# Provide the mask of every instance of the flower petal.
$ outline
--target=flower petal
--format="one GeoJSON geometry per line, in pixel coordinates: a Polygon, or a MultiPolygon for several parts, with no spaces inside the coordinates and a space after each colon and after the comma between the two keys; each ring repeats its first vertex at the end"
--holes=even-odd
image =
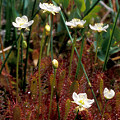
{"type": "Polygon", "coordinates": [[[27,16],[23,15],[25,16],[22,16],[22,19],[25,23],[29,21],[28,20],[27,16]]]}
{"type": "Polygon", "coordinates": [[[90,104],[94,103],[94,99],[87,99],[87,103],[90,104]]]}
{"type": "Polygon", "coordinates": [[[27,23],[29,27],[30,26],[34,23],[34,20],[32,20],[27,23]]]}
{"type": "Polygon", "coordinates": [[[96,30],[96,27],[91,25],[88,26],[93,30],[96,30]]]}
{"type": "Polygon", "coordinates": [[[20,27],[17,23],[13,22],[12,21],[12,25],[15,27],[20,27]]]}
{"type": "Polygon", "coordinates": [[[85,93],[79,93],[78,95],[79,99],[87,99],[87,94],[85,93]]]}
{"type": "Polygon", "coordinates": [[[86,103],[82,106],[85,108],[90,108],[91,106],[91,104],[88,104],[86,103]]]}
{"type": "Polygon", "coordinates": [[[103,27],[103,29],[107,29],[109,27],[108,23],[107,25],[103,27]]]}
{"type": "Polygon", "coordinates": [[[78,96],[76,92],[74,92],[72,96],[73,100],[76,101],[78,100],[78,96]]]}
{"type": "Polygon", "coordinates": [[[19,24],[22,22],[21,18],[19,17],[16,18],[16,23],[19,24]]]}
{"type": "Polygon", "coordinates": [[[103,92],[105,94],[109,92],[107,91],[109,91],[106,87],[103,92]]]}
{"type": "Polygon", "coordinates": [[[27,28],[28,27],[28,23],[26,23],[22,25],[21,24],[21,28],[27,28]]]}

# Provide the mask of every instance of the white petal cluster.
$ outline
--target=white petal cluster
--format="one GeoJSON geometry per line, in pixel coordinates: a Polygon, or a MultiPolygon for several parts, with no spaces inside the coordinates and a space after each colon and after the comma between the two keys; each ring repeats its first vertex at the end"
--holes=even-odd
{"type": "Polygon", "coordinates": [[[108,32],[105,30],[109,27],[108,23],[105,27],[103,24],[104,23],[96,23],[94,26],[90,25],[89,26],[91,29],[96,31],[101,32],[103,31],[108,32]]]}
{"type": "Polygon", "coordinates": [[[20,31],[22,28],[26,28],[26,29],[33,24],[34,20],[32,20],[28,22],[28,20],[27,16],[23,15],[25,16],[19,17],[16,18],[15,22],[12,22],[13,26],[19,28],[20,31]]]}
{"type": "Polygon", "coordinates": [[[49,12],[53,14],[54,16],[56,12],[57,14],[61,9],[61,8],[54,5],[50,3],[51,4],[45,3],[42,4],[41,2],[39,5],[39,7],[45,11],[42,12],[49,12]]]}
{"type": "Polygon", "coordinates": [[[94,101],[94,99],[89,99],[87,98],[87,94],[85,93],[80,93],[77,95],[78,94],[74,92],[72,96],[72,97],[74,101],[75,104],[76,102],[77,106],[78,104],[80,108],[84,107],[82,108],[87,108],[91,107],[91,106],[94,101]]]}
{"type": "Polygon", "coordinates": [[[103,92],[104,93],[104,97],[107,99],[112,99],[113,98],[115,94],[114,90],[110,89],[109,91],[106,87],[103,92]]]}
{"type": "Polygon", "coordinates": [[[65,25],[66,23],[66,25],[71,27],[72,28],[76,28],[76,27],[80,28],[84,28],[84,23],[85,25],[86,21],[75,18],[72,19],[72,20],[68,22],[66,21],[65,25]]]}

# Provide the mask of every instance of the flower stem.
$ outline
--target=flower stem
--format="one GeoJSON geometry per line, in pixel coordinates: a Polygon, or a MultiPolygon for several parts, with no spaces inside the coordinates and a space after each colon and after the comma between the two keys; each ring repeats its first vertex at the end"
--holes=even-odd
{"type": "Polygon", "coordinates": [[[78,109],[76,116],[75,115],[75,120],[77,120],[78,115],[79,111],[78,109]]]}
{"type": "Polygon", "coordinates": [[[95,58],[93,70],[93,73],[95,69],[95,65],[97,61],[97,57],[98,47],[98,42],[100,41],[99,37],[100,39],[100,33],[97,34],[96,47],[95,58]]]}
{"type": "MultiPolygon", "coordinates": [[[[83,35],[81,46],[80,53],[77,66],[75,77],[75,79],[77,79],[79,72],[81,64],[80,66],[80,64],[82,57],[83,50],[84,44],[84,37],[83,35]]],[[[81,31],[81,34],[83,34],[83,31],[81,31]]]]}
{"type": "Polygon", "coordinates": [[[74,53],[74,49],[76,42],[76,29],[75,31],[75,35],[72,47],[71,55],[70,59],[70,63],[68,76],[71,77],[71,70],[73,57],[74,53]]]}
{"type": "Polygon", "coordinates": [[[58,120],[60,120],[60,116],[59,105],[58,96],[57,91],[56,89],[56,94],[57,106],[58,116],[58,120]]]}
{"type": "Polygon", "coordinates": [[[115,29],[117,22],[118,16],[119,18],[120,9],[120,7],[116,17],[112,30],[112,33],[110,35],[110,39],[108,44],[106,53],[103,67],[103,71],[107,70],[106,69],[106,65],[108,60],[109,52],[112,41],[115,29]]]}
{"type": "Polygon", "coordinates": [[[102,119],[100,120],[103,120],[105,110],[107,103],[108,100],[106,100],[105,103],[103,110],[102,119]]]}
{"type": "Polygon", "coordinates": [[[52,32],[53,28],[53,15],[51,13],[51,27],[50,31],[51,37],[51,60],[53,60],[53,36],[52,32]]]}
{"type": "Polygon", "coordinates": [[[53,89],[55,85],[55,83],[56,73],[57,69],[54,69],[54,77],[52,81],[51,90],[51,91],[50,104],[48,117],[48,120],[50,120],[51,108],[53,95],[53,90],[55,89],[53,89]]]}
{"type": "Polygon", "coordinates": [[[40,71],[41,59],[43,47],[44,38],[45,34],[45,28],[42,36],[42,39],[40,48],[40,52],[38,64],[38,73],[39,77],[38,75],[39,79],[39,101],[38,114],[40,114],[40,106],[42,101],[41,98],[42,95],[41,90],[41,75],[40,71]]]}
{"type": "Polygon", "coordinates": [[[23,41],[24,37],[22,32],[21,41],[21,76],[22,88],[23,86],[23,41]]]}
{"type": "Polygon", "coordinates": [[[20,43],[22,34],[22,30],[21,29],[20,38],[18,39],[17,48],[18,46],[17,53],[17,57],[16,70],[16,93],[17,101],[19,101],[18,90],[18,86],[19,80],[18,82],[19,77],[19,73],[18,75],[19,69],[19,58],[20,54],[19,56],[20,47],[20,43]]]}

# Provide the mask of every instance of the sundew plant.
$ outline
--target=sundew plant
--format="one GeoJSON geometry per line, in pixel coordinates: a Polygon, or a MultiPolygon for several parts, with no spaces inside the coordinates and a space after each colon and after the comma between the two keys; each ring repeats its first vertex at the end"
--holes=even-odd
{"type": "Polygon", "coordinates": [[[120,118],[120,1],[118,0],[45,0],[0,0],[0,120],[119,120],[120,118]]]}

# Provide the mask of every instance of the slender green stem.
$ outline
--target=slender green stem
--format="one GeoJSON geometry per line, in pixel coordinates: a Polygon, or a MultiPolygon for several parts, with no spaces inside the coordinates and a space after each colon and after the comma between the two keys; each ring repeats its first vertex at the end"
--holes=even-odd
{"type": "Polygon", "coordinates": [[[21,76],[22,88],[23,86],[23,43],[24,37],[22,32],[21,41],[21,76]]]}
{"type": "Polygon", "coordinates": [[[70,78],[71,74],[71,70],[73,57],[74,53],[74,49],[76,42],[76,29],[75,31],[75,35],[72,47],[71,55],[70,60],[69,73],[68,75],[70,78]]]}
{"type": "Polygon", "coordinates": [[[95,59],[94,64],[96,64],[97,58],[98,46],[98,41],[96,39],[96,46],[95,59]]]}
{"type": "Polygon", "coordinates": [[[96,45],[95,58],[93,71],[93,73],[95,69],[95,65],[97,61],[97,57],[98,47],[98,42],[100,42],[100,33],[98,33],[97,36],[96,45]]]}
{"type": "Polygon", "coordinates": [[[105,110],[107,103],[108,100],[106,100],[105,103],[103,110],[102,119],[100,120],[103,120],[105,110]]]}
{"type": "Polygon", "coordinates": [[[23,0],[22,12],[22,15],[24,15],[24,10],[25,4],[25,0],[23,0]]]}
{"type": "Polygon", "coordinates": [[[20,49],[20,44],[22,32],[22,31],[21,29],[20,38],[19,37],[18,41],[17,45],[18,43],[17,48],[18,46],[17,51],[17,57],[16,70],[16,91],[17,101],[19,101],[18,90],[18,86],[19,80],[18,82],[19,77],[19,73],[18,75],[19,69],[19,55],[20,57],[19,53],[20,49]]]}
{"type": "MultiPolygon", "coordinates": [[[[78,61],[77,69],[76,70],[75,79],[77,79],[79,73],[80,67],[82,65],[80,65],[82,58],[83,49],[84,45],[84,37],[83,35],[81,46],[80,53],[78,61]]],[[[81,33],[82,33],[82,32],[81,31],[81,33]]]]}
{"type": "Polygon", "coordinates": [[[56,93],[57,105],[58,116],[58,120],[60,120],[60,115],[59,104],[57,90],[56,93]]]}
{"type": "Polygon", "coordinates": [[[39,84],[39,101],[38,114],[40,114],[40,110],[41,100],[42,93],[41,92],[41,75],[40,71],[41,59],[43,47],[44,40],[45,32],[45,28],[42,36],[42,39],[40,47],[40,52],[38,64],[38,70],[39,84]]]}
{"type": "Polygon", "coordinates": [[[53,61],[53,36],[52,32],[53,28],[53,15],[51,13],[51,27],[50,31],[51,37],[51,58],[53,61]]]}
{"type": "MultiPolygon", "coordinates": [[[[29,35],[27,40],[27,44],[26,57],[25,66],[24,71],[24,75],[23,88],[23,92],[25,92],[26,86],[26,75],[27,69],[28,57],[30,45],[30,38],[32,27],[31,25],[30,28],[29,35]]],[[[31,18],[33,19],[34,9],[35,11],[36,0],[35,0],[33,6],[31,18]]]]}
{"type": "Polygon", "coordinates": [[[105,58],[104,64],[103,67],[103,71],[107,70],[106,69],[106,65],[108,60],[109,52],[112,41],[115,29],[117,22],[118,17],[120,12],[120,7],[116,17],[112,30],[112,34],[111,32],[109,42],[108,44],[106,53],[105,58]]]}
{"type": "MultiPolygon", "coordinates": [[[[111,14],[111,16],[113,20],[114,23],[115,20],[115,16],[114,18],[115,14],[113,11],[111,14]]],[[[111,0],[109,0],[109,5],[113,10],[113,5],[111,0]]]]}
{"type": "Polygon", "coordinates": [[[79,111],[78,109],[76,116],[75,115],[75,120],[77,120],[78,115],[79,111]]]}
{"type": "Polygon", "coordinates": [[[119,11],[119,6],[120,8],[118,0],[116,0],[117,11],[118,9],[119,11]]]}
{"type": "Polygon", "coordinates": [[[20,34],[17,39],[14,41],[10,50],[6,57],[6,59],[5,59],[3,64],[2,65],[0,72],[0,75],[4,67],[7,60],[8,60],[9,56],[11,53],[14,46],[20,37],[20,34]]]}
{"type": "Polygon", "coordinates": [[[54,79],[52,80],[51,91],[50,104],[48,117],[48,120],[50,120],[51,108],[53,95],[54,85],[55,85],[56,73],[57,69],[54,69],[54,79]]]}

